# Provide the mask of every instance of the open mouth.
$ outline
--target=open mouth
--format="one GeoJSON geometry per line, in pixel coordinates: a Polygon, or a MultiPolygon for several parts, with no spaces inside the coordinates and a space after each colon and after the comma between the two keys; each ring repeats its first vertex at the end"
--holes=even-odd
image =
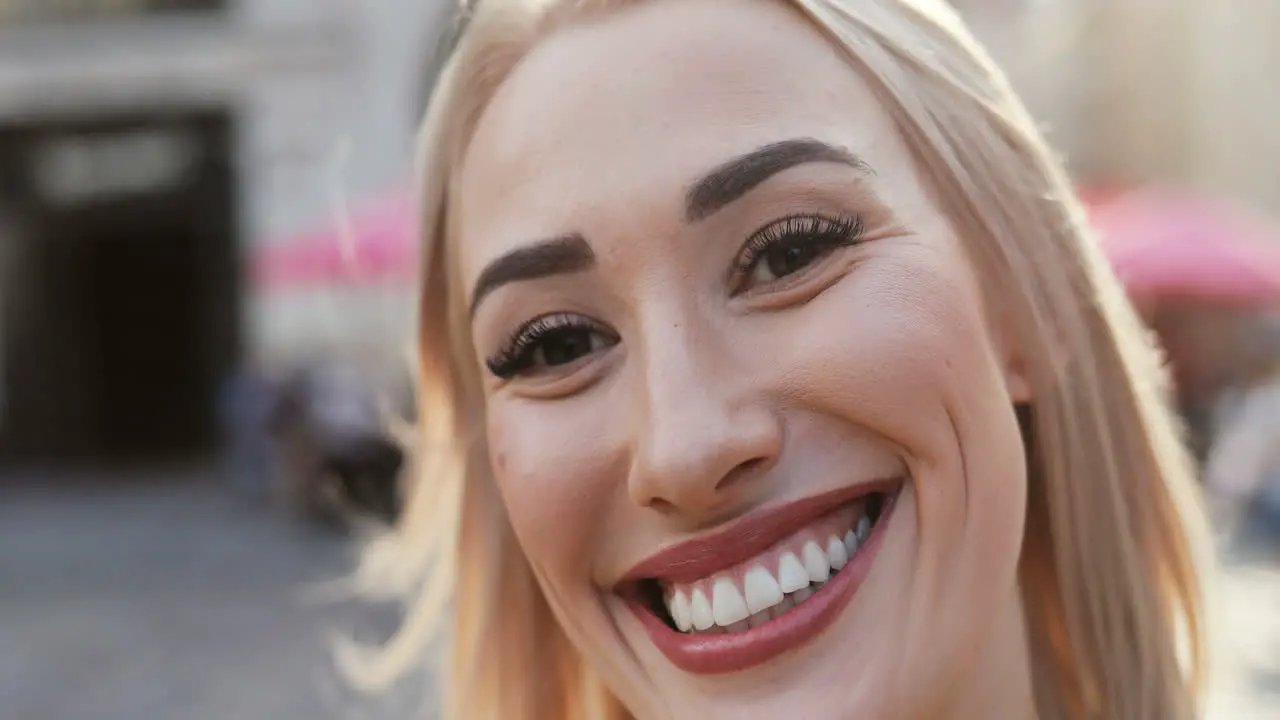
{"type": "Polygon", "coordinates": [[[619,588],[656,644],[676,665],[695,673],[729,672],[750,667],[811,639],[833,621],[868,573],[904,482],[900,480],[870,488],[849,489],[794,503],[728,529],[717,536],[676,546],[639,568],[619,588]]]}
{"type": "Polygon", "coordinates": [[[847,506],[787,539],[778,550],[752,560],[748,568],[740,568],[692,583],[670,583],[655,579],[642,581],[641,586],[652,611],[678,632],[703,633],[743,632],[787,614],[822,590],[831,578],[842,571],[870,537],[871,531],[882,515],[887,497],[879,492],[852,506],[847,506]]]}

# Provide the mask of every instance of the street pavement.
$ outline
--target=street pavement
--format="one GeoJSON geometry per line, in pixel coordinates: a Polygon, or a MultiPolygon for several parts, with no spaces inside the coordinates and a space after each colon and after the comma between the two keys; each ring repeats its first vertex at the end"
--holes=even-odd
{"type": "Polygon", "coordinates": [[[43,478],[38,481],[0,483],[0,719],[21,720],[403,720],[432,717],[428,682],[410,683],[385,697],[368,700],[347,688],[334,668],[328,640],[334,632],[366,640],[386,635],[397,620],[391,612],[354,603],[315,603],[315,586],[342,577],[355,562],[352,544],[333,534],[287,522],[259,501],[237,494],[211,476],[187,472],[153,473],[125,484],[111,478],[43,478]]]}
{"type": "MultiPolygon", "coordinates": [[[[425,673],[383,697],[367,699],[345,687],[334,668],[326,640],[335,632],[365,640],[386,636],[397,622],[393,611],[352,602],[316,604],[313,589],[350,571],[356,553],[352,543],[331,533],[285,521],[261,502],[236,491],[210,473],[151,473],[125,482],[111,478],[28,478],[22,483],[0,481],[0,719],[9,720],[410,720],[433,718],[433,691],[425,673]]],[[[1280,719],[1280,572],[1260,565],[1229,566],[1220,590],[1227,670],[1209,720],[1280,719]]]]}

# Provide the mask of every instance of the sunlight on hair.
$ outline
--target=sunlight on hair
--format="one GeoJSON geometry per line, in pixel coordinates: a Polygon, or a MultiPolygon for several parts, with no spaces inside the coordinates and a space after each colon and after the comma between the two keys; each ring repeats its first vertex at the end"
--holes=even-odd
{"type": "MultiPolygon", "coordinates": [[[[823,31],[878,92],[943,210],[969,243],[974,264],[988,285],[1007,295],[1014,325],[1029,347],[1027,361],[1037,394],[1029,428],[1029,501],[1021,580],[1033,653],[1036,699],[1042,720],[1082,717],[1191,718],[1203,702],[1209,622],[1201,586],[1214,567],[1199,497],[1177,427],[1169,416],[1162,360],[1097,246],[1067,177],[1005,78],[950,6],[940,0],[794,0],[791,4],[823,31]]],[[[449,643],[443,683],[448,717],[504,720],[599,719],[628,717],[558,629],[518,548],[495,495],[478,420],[483,412],[453,258],[446,254],[452,183],[478,117],[511,70],[541,39],[586,14],[630,5],[627,0],[486,0],[469,6],[467,26],[437,85],[419,138],[424,252],[419,345],[419,425],[413,489],[401,528],[372,544],[356,581],[363,591],[410,597],[409,616],[400,634],[381,650],[340,643],[340,664],[362,687],[384,688],[438,639],[449,643]]]]}

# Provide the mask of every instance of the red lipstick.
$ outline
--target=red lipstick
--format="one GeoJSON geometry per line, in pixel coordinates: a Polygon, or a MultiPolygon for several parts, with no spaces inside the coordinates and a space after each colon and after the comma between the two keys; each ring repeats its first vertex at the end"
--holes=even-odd
{"type": "Polygon", "coordinates": [[[739,671],[761,664],[813,640],[836,619],[869,573],[891,519],[903,481],[896,479],[846,488],[755,513],[715,533],[669,547],[634,567],[618,585],[618,591],[623,595],[656,646],[675,666],[695,674],[719,674],[739,671]],[[770,621],[745,631],[717,633],[682,633],[673,628],[635,589],[644,582],[660,580],[667,583],[692,583],[755,557],[841,506],[878,493],[887,500],[869,536],[850,561],[808,599],[770,621]]]}

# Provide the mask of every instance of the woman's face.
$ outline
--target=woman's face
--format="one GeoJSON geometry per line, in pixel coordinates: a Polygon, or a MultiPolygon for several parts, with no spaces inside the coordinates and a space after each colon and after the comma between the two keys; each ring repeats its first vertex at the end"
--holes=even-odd
{"type": "Polygon", "coordinates": [[[508,515],[547,599],[570,638],[634,713],[644,718],[899,718],[978,706],[990,693],[1019,683],[1008,648],[1020,646],[1016,578],[1026,495],[1023,451],[1012,405],[1026,396],[1014,354],[986,309],[961,239],[927,192],[895,127],[868,86],[806,20],[779,4],[725,0],[657,0],[562,30],[539,45],[504,83],[480,120],[457,184],[455,249],[469,300],[475,359],[484,376],[490,460],[508,515]]]}

